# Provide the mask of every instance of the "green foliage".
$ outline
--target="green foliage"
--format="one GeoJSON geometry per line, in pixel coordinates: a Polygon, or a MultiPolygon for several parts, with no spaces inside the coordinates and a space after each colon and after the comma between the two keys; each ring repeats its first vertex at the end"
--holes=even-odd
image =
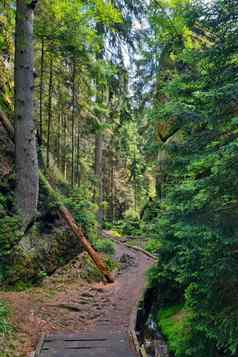
{"type": "Polygon", "coordinates": [[[65,205],[70,209],[77,223],[81,226],[88,237],[92,242],[97,236],[97,216],[96,214],[97,210],[97,206],[93,203],[90,200],[89,192],[82,187],[74,189],[64,201],[65,205]]]}
{"type": "Polygon", "coordinates": [[[114,229],[113,230],[112,228],[111,233],[114,238],[121,238],[122,236],[122,235],[118,230],[114,229]]]}
{"type": "Polygon", "coordinates": [[[98,51],[100,48],[100,40],[95,30],[94,23],[99,22],[109,27],[122,21],[120,12],[110,4],[106,4],[103,0],[90,1],[86,4],[82,1],[78,0],[74,0],[70,2],[53,0],[54,1],[44,1],[40,4],[39,13],[40,17],[36,19],[36,34],[41,38],[51,36],[55,40],[61,51],[66,53],[70,56],[75,56],[75,54],[80,53],[86,59],[91,51],[98,51]],[[86,53],[86,47],[89,54],[86,53]],[[81,41],[83,37],[85,41],[81,41]]]}
{"type": "MultiPolygon", "coordinates": [[[[16,282],[13,287],[11,287],[7,288],[8,291],[21,292],[23,292],[32,289],[33,285],[33,282],[29,281],[25,282],[27,281],[24,281],[20,280],[16,282]]],[[[39,279],[41,279],[42,278],[39,273],[39,279]]]]}
{"type": "Polygon", "coordinates": [[[141,231],[140,222],[139,218],[135,217],[136,218],[131,217],[127,217],[129,218],[126,218],[118,225],[117,226],[123,235],[134,236],[134,237],[139,236],[141,235],[141,231]]]}
{"type": "Polygon", "coordinates": [[[105,260],[107,266],[109,270],[110,271],[112,272],[113,271],[117,269],[118,269],[119,265],[118,262],[114,261],[110,256],[108,257],[106,257],[105,260]]]}
{"type": "Polygon", "coordinates": [[[0,213],[1,217],[4,216],[7,204],[7,197],[4,195],[0,194],[0,213]]]}
{"type": "Polygon", "coordinates": [[[84,268],[80,275],[81,278],[86,280],[89,282],[95,282],[95,281],[99,282],[103,280],[103,276],[101,272],[97,269],[95,265],[92,261],[90,257],[87,255],[85,255],[84,258],[84,268]]]}
{"type": "MultiPolygon", "coordinates": [[[[158,64],[156,85],[150,88],[150,95],[145,96],[146,105],[144,113],[147,127],[147,150],[151,153],[152,141],[157,152],[158,161],[155,162],[161,192],[157,196],[157,207],[153,213],[147,232],[151,240],[152,249],[159,252],[159,264],[150,274],[151,282],[160,288],[167,300],[169,295],[175,294],[178,300],[185,300],[185,311],[191,311],[192,317],[190,321],[190,338],[181,342],[181,350],[170,319],[169,326],[164,326],[173,349],[180,356],[202,357],[219,355],[228,357],[238,355],[238,326],[237,322],[238,300],[233,292],[237,290],[238,282],[237,247],[238,242],[237,205],[238,190],[237,167],[238,144],[237,133],[237,93],[238,83],[236,58],[238,49],[236,39],[238,32],[237,22],[234,17],[238,10],[237,2],[215,1],[211,4],[194,2],[180,6],[177,2],[164,2],[163,9],[152,4],[150,21],[154,35],[154,46],[163,43],[164,47],[159,59],[156,50],[154,60],[158,64]],[[168,136],[168,140],[163,142],[160,138],[168,136]]],[[[185,327],[181,325],[177,328],[182,334],[185,327]]]]}
{"type": "Polygon", "coordinates": [[[113,223],[111,222],[107,222],[107,221],[103,223],[103,228],[107,230],[111,230],[113,227],[113,223]]]}
{"type": "MultiPolygon", "coordinates": [[[[1,218],[5,216],[5,215],[9,215],[14,213],[15,198],[14,194],[15,184],[15,175],[13,174],[11,175],[10,175],[6,178],[1,178],[0,187],[0,216],[1,218]]],[[[0,152],[0,154],[4,156],[5,153],[0,152]]]]}
{"type": "Polygon", "coordinates": [[[158,253],[158,252],[160,248],[160,244],[158,240],[159,239],[151,239],[147,242],[145,246],[145,250],[146,250],[151,253],[158,253]]]}
{"type": "Polygon", "coordinates": [[[94,244],[97,251],[100,252],[110,255],[114,255],[115,253],[115,243],[107,239],[100,239],[98,238],[94,244]]]}
{"type": "Polygon", "coordinates": [[[14,49],[13,43],[14,43],[12,34],[14,29],[15,19],[15,11],[11,0],[7,0],[0,3],[0,110],[4,110],[8,111],[8,110],[13,108],[12,104],[13,90],[13,83],[11,75],[9,68],[5,65],[4,60],[4,56],[7,57],[11,60],[13,59],[14,49]]]}
{"type": "Polygon", "coordinates": [[[184,357],[187,353],[188,346],[191,338],[191,311],[184,309],[184,305],[176,305],[171,307],[162,308],[158,314],[157,318],[157,322],[160,329],[163,334],[166,338],[168,342],[169,349],[173,352],[175,357],[184,357]]]}
{"type": "Polygon", "coordinates": [[[12,327],[9,322],[9,318],[10,312],[9,308],[5,302],[4,301],[0,301],[0,334],[1,336],[5,336],[11,332],[12,332],[12,327]]]}
{"type": "Polygon", "coordinates": [[[0,218],[0,281],[3,281],[7,272],[9,262],[8,259],[11,254],[13,249],[19,241],[22,235],[20,230],[21,228],[21,221],[19,217],[17,216],[7,216],[7,214],[4,218],[0,218]]]}

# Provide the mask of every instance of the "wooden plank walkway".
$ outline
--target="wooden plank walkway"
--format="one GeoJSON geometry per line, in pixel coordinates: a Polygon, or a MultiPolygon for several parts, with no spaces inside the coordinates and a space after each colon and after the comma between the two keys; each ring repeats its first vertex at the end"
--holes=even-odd
{"type": "Polygon", "coordinates": [[[116,283],[110,285],[95,288],[86,286],[72,289],[69,293],[64,293],[56,303],[57,310],[52,310],[52,306],[45,305],[43,311],[47,313],[47,318],[53,322],[62,322],[64,328],[62,332],[58,331],[51,335],[44,337],[39,343],[34,357],[136,357],[140,356],[140,349],[134,329],[135,327],[138,303],[145,286],[145,271],[154,264],[155,259],[140,249],[125,246],[123,243],[117,242],[115,259],[121,264],[123,256],[126,259],[124,269],[123,264],[119,274],[118,274],[116,283]],[[59,319],[59,308],[66,303],[72,305],[76,303],[79,308],[75,312],[62,310],[62,319],[59,319]],[[72,326],[74,333],[65,330],[66,326],[72,326]],[[58,314],[55,321],[54,313],[58,314]]]}
{"type": "Polygon", "coordinates": [[[110,331],[107,335],[103,332],[101,333],[93,334],[58,334],[46,336],[43,340],[39,349],[38,354],[34,357],[105,357],[134,357],[137,355],[130,343],[129,344],[128,337],[124,334],[118,332],[118,334],[110,334],[110,331]]]}

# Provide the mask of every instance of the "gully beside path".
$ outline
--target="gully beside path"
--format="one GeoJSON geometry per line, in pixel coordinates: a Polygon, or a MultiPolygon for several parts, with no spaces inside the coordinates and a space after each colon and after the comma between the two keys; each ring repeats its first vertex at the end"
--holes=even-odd
{"type": "Polygon", "coordinates": [[[66,331],[51,334],[44,338],[40,344],[38,356],[43,357],[87,357],[92,356],[103,357],[132,357],[138,355],[133,342],[133,330],[135,325],[136,311],[137,304],[145,285],[145,272],[154,262],[153,258],[140,251],[128,247],[121,243],[116,243],[116,260],[120,261],[121,269],[115,283],[99,287],[98,285],[92,286],[86,291],[80,291],[75,300],[75,294],[72,295],[70,290],[64,303],[57,304],[59,308],[70,310],[72,311],[67,313],[73,317],[74,326],[69,326],[71,333],[66,331]]]}

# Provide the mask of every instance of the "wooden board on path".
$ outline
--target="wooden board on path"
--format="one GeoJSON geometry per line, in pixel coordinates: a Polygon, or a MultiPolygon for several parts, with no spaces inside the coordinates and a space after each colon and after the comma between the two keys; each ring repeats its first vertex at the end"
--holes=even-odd
{"type": "Polygon", "coordinates": [[[120,333],[116,334],[111,334],[107,335],[103,333],[94,333],[90,334],[60,334],[45,336],[43,341],[41,343],[38,354],[34,357],[134,357],[137,355],[133,350],[133,348],[130,344],[127,336],[120,333]]]}

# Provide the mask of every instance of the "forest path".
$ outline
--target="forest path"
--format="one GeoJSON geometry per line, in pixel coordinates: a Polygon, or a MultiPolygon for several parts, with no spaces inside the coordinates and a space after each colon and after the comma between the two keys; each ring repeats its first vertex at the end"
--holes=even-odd
{"type": "MultiPolygon", "coordinates": [[[[64,304],[74,311],[65,313],[64,325],[66,325],[66,320],[71,332],[55,333],[48,336],[42,344],[39,356],[46,357],[54,357],[52,356],[65,357],[77,356],[85,357],[89,356],[132,357],[137,355],[128,335],[131,324],[134,325],[137,304],[140,298],[145,285],[145,271],[153,264],[154,260],[142,252],[126,246],[122,243],[116,241],[116,249],[115,260],[119,262],[121,267],[115,283],[107,285],[99,285],[91,286],[89,290],[81,291],[76,299],[75,293],[55,303],[63,308],[64,304]],[[83,318],[83,324],[80,322],[83,318]]],[[[105,231],[103,235],[109,235],[105,231]]]]}
{"type": "MultiPolygon", "coordinates": [[[[42,332],[47,336],[40,355],[49,357],[54,356],[62,357],[75,356],[124,356],[136,356],[129,345],[129,338],[128,334],[129,328],[135,318],[137,304],[145,286],[145,272],[154,264],[154,259],[142,252],[126,246],[122,243],[116,241],[116,251],[115,258],[121,265],[114,284],[92,283],[78,282],[75,278],[74,282],[64,282],[58,286],[52,283],[52,297],[49,289],[45,295],[36,291],[30,294],[26,292],[20,293],[5,293],[5,297],[14,306],[18,324],[17,328],[24,331],[28,338],[25,342],[25,356],[33,356],[30,352],[36,345],[42,332]],[[86,354],[85,342],[80,342],[84,350],[80,352],[78,341],[83,337],[91,339],[91,345],[95,344],[92,340],[99,342],[111,347],[110,351],[101,349],[96,352],[89,349],[86,354]],[[67,349],[73,339],[71,346],[75,346],[76,350],[67,349]],[[29,335],[31,339],[31,348],[29,344],[29,335]],[[64,345],[67,350],[63,351],[64,345]]],[[[111,233],[104,232],[108,236],[111,233]]],[[[77,265],[77,259],[73,264],[77,265]]]]}

